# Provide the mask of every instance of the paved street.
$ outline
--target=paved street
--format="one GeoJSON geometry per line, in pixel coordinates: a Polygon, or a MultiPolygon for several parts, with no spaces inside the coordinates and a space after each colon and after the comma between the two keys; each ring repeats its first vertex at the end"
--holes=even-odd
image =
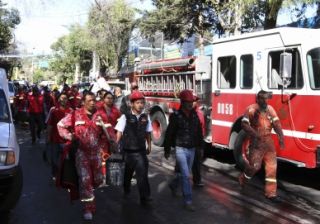
{"type": "MultiPolygon", "coordinates": [[[[194,189],[194,201],[196,208],[196,212],[185,211],[182,207],[182,199],[172,197],[167,184],[173,172],[173,157],[168,161],[164,160],[161,148],[155,147],[150,157],[150,170],[149,175],[154,202],[152,208],[144,208],[139,205],[137,190],[134,186],[129,199],[122,199],[122,188],[106,187],[96,190],[97,202],[97,212],[92,223],[130,224],[134,223],[147,224],[151,223],[176,224],[236,223],[320,223],[320,210],[316,203],[311,203],[296,193],[280,189],[279,194],[283,202],[275,205],[264,199],[262,179],[258,177],[243,191],[241,191],[235,178],[239,173],[232,164],[218,162],[212,159],[205,161],[203,172],[205,187],[201,189],[194,189]]],[[[36,146],[31,145],[28,129],[17,129],[21,151],[21,162],[24,173],[24,185],[22,195],[18,204],[8,217],[1,217],[1,223],[20,224],[75,224],[82,223],[80,202],[71,203],[67,192],[55,187],[49,177],[50,168],[42,159],[42,151],[45,145],[43,141],[37,142],[36,146]]],[[[309,191],[314,191],[316,196],[318,190],[308,186],[309,191]]],[[[313,199],[319,201],[318,197],[313,199]]]]}

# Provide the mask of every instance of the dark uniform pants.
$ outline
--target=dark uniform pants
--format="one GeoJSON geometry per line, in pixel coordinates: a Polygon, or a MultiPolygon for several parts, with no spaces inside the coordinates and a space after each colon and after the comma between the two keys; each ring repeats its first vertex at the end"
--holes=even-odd
{"type": "Polygon", "coordinates": [[[265,197],[273,197],[277,195],[277,182],[276,177],[277,167],[276,152],[273,141],[270,134],[270,136],[263,137],[262,140],[251,145],[249,153],[249,164],[246,164],[244,173],[242,178],[251,178],[257,172],[261,169],[262,162],[264,162],[266,178],[265,176],[265,197]]]}
{"type": "Polygon", "coordinates": [[[140,195],[140,198],[142,201],[150,197],[150,187],[148,179],[148,159],[146,155],[146,152],[141,152],[131,153],[125,152],[124,156],[125,162],[124,183],[124,190],[125,194],[126,194],[130,193],[131,181],[134,171],[136,174],[137,182],[140,195]]]}
{"type": "Polygon", "coordinates": [[[196,148],[195,153],[195,155],[192,167],[193,181],[194,184],[198,184],[202,182],[201,175],[201,165],[202,153],[201,148],[196,148]]]}
{"type": "Polygon", "coordinates": [[[43,128],[43,114],[41,113],[30,113],[29,120],[29,124],[31,133],[32,141],[33,143],[36,139],[36,135],[37,133],[37,137],[40,138],[41,131],[43,128]],[[36,131],[36,127],[37,125],[37,129],[36,131]]]}

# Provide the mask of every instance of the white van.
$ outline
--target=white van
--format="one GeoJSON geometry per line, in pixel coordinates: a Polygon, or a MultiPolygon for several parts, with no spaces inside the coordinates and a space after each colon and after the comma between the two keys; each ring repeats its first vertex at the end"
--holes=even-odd
{"type": "Polygon", "coordinates": [[[20,149],[17,140],[11,112],[9,95],[8,82],[5,70],[0,67],[0,212],[5,212],[9,211],[14,207],[18,200],[21,194],[23,181],[22,170],[19,164],[20,149]]]}

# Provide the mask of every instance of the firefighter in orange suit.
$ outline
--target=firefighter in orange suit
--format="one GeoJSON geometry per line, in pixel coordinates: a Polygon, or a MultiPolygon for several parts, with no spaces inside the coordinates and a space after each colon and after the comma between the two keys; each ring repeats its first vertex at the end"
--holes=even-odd
{"type": "Polygon", "coordinates": [[[278,202],[280,201],[277,195],[277,184],[276,175],[277,167],[276,152],[271,133],[272,127],[278,135],[280,148],[283,149],[284,147],[283,133],[279,119],[273,107],[267,104],[268,98],[268,92],[262,90],[257,94],[256,103],[249,106],[246,111],[242,120],[242,128],[250,137],[251,143],[249,147],[249,153],[248,164],[245,164],[245,169],[239,178],[239,182],[242,187],[254,174],[260,170],[263,161],[265,165],[265,196],[273,202],[278,202]]]}

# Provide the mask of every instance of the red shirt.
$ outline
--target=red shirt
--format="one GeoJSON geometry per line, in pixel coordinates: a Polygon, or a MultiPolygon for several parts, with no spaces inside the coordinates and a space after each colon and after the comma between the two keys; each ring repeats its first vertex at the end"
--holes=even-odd
{"type": "Polygon", "coordinates": [[[73,111],[72,110],[72,109],[68,107],[65,109],[64,109],[60,107],[52,107],[48,115],[47,121],[47,125],[52,126],[51,133],[51,134],[49,137],[51,142],[60,144],[65,142],[66,141],[62,138],[60,136],[58,132],[57,125],[58,122],[68,114],[73,111]]]}
{"type": "Polygon", "coordinates": [[[120,111],[114,106],[113,105],[109,111],[106,110],[104,106],[98,110],[101,112],[102,119],[105,121],[109,121],[107,122],[111,124],[113,128],[116,126],[117,122],[121,115],[120,111]]]}
{"type": "MultiPolygon", "coordinates": [[[[104,108],[99,110],[96,113],[97,119],[100,124],[99,119],[100,117],[105,126],[106,131],[107,131],[110,138],[114,140],[116,140],[116,132],[112,123],[111,116],[107,116],[107,114],[104,108]]],[[[104,135],[101,135],[102,145],[103,151],[104,149],[104,153],[106,153],[109,155],[112,153],[109,151],[110,147],[109,141],[108,140],[106,134],[102,134],[104,135]]],[[[120,115],[120,112],[119,113],[120,115]]],[[[100,125],[101,127],[101,124],[100,125]]]]}
{"type": "Polygon", "coordinates": [[[200,110],[198,106],[195,108],[195,110],[199,119],[201,125],[203,137],[205,134],[205,121],[203,112],[200,110]]]}
{"type": "Polygon", "coordinates": [[[70,92],[69,99],[69,103],[71,107],[72,108],[74,109],[82,107],[81,106],[81,97],[79,93],[77,91],[76,93],[72,92],[71,94],[70,92]]]}
{"type": "Polygon", "coordinates": [[[105,108],[104,107],[104,102],[102,99],[101,101],[97,101],[96,104],[97,111],[98,110],[105,108]]]}
{"type": "Polygon", "coordinates": [[[29,93],[28,98],[29,105],[28,107],[28,111],[31,113],[43,113],[43,96],[39,95],[35,95],[35,96],[31,93],[29,93]]]}
{"type": "Polygon", "coordinates": [[[18,111],[21,112],[26,111],[27,109],[28,103],[27,94],[23,92],[18,93],[15,97],[14,104],[18,111]]]}

